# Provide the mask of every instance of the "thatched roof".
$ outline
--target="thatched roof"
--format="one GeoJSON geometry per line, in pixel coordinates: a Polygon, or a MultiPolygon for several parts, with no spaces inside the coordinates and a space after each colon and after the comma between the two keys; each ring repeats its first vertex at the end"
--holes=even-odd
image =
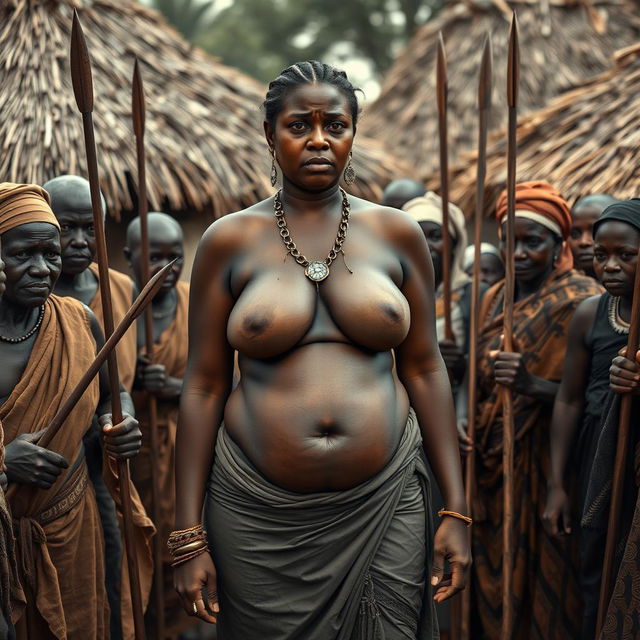
{"type": "Polygon", "coordinates": [[[468,0],[458,1],[444,9],[437,18],[421,28],[399,56],[385,80],[381,94],[368,110],[363,121],[362,131],[383,140],[390,150],[409,160],[425,176],[438,168],[437,106],[435,96],[435,65],[438,30],[442,30],[447,53],[449,78],[449,144],[451,161],[458,159],[461,153],[477,146],[477,80],[483,41],[488,31],[493,39],[494,70],[492,130],[506,126],[506,76],[508,29],[511,8],[517,11],[520,27],[521,73],[520,113],[544,107],[550,99],[587,78],[605,71],[615,50],[640,41],[640,3],[636,0],[549,0],[468,0]]]}
{"type": "MultiPolygon", "coordinates": [[[[615,62],[610,70],[551,101],[548,107],[520,119],[518,130],[517,180],[545,179],[558,188],[569,201],[590,193],[608,193],[623,200],[640,195],[640,43],[617,52],[614,57],[615,62]]],[[[506,185],[506,133],[500,132],[489,146],[487,156],[486,204],[488,212],[492,210],[499,193],[506,185]]],[[[467,162],[452,169],[451,199],[469,213],[474,208],[477,154],[470,152],[467,162]]],[[[438,189],[439,177],[435,172],[430,181],[430,187],[438,189]]]]}
{"type": "MultiPolygon", "coordinates": [[[[269,159],[262,132],[260,106],[264,96],[263,85],[190,46],[159,14],[131,0],[3,0],[0,4],[0,171],[3,180],[41,183],[64,172],[86,175],[82,122],[74,101],[69,68],[69,45],[73,7],[78,9],[92,58],[95,101],[94,113],[102,186],[110,212],[116,216],[133,206],[130,186],[137,181],[135,149],[131,120],[131,83],[134,55],[140,59],[147,101],[147,124],[146,135],[148,192],[152,205],[175,211],[212,209],[216,216],[246,206],[273,193],[269,183],[269,159]]],[[[377,198],[388,181],[406,171],[406,167],[383,152],[377,144],[362,138],[354,153],[358,181],[351,190],[365,197],[377,198]]]]}

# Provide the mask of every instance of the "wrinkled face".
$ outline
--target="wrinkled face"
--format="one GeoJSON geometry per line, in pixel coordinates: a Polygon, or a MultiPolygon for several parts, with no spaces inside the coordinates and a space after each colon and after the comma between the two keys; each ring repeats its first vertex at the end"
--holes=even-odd
{"type": "Polygon", "coordinates": [[[487,253],[482,253],[480,259],[480,280],[490,286],[504,278],[504,267],[502,261],[495,255],[487,253]]]}
{"type": "MultiPolygon", "coordinates": [[[[560,250],[560,243],[557,237],[544,226],[525,218],[515,217],[515,250],[514,257],[516,282],[531,286],[542,283],[554,268],[554,258],[560,250]]],[[[503,223],[500,246],[505,259],[505,244],[504,240],[506,229],[503,223]]]]}
{"type": "Polygon", "coordinates": [[[62,270],[64,274],[75,275],[80,273],[87,269],[94,258],[96,253],[96,243],[92,213],[90,207],[88,211],[67,211],[57,212],[56,216],[61,227],[60,238],[62,253],[62,270]]]}
{"type": "Polygon", "coordinates": [[[265,122],[265,132],[269,146],[275,150],[276,159],[286,180],[305,190],[320,191],[329,188],[339,182],[349,157],[354,135],[353,121],[346,96],[334,86],[325,83],[300,85],[291,90],[284,101],[283,107],[277,117],[274,130],[265,122]]]}
{"type": "MultiPolygon", "coordinates": [[[[443,237],[441,225],[431,221],[424,221],[419,223],[429,247],[430,252],[434,269],[434,275],[436,286],[442,281],[443,273],[443,237]]],[[[456,240],[451,237],[451,260],[453,260],[453,255],[456,244],[456,240]]]]}
{"type": "Polygon", "coordinates": [[[6,232],[2,237],[2,258],[5,262],[6,290],[3,299],[18,306],[34,308],[42,305],[50,294],[60,274],[62,262],[60,241],[58,229],[51,224],[38,222],[21,225],[6,232]]]}
{"type": "Polygon", "coordinates": [[[596,276],[610,294],[614,296],[632,297],[636,266],[640,244],[640,232],[630,225],[620,221],[611,220],[602,223],[599,227],[595,237],[594,256],[594,269],[596,276]]]}
{"type": "Polygon", "coordinates": [[[592,275],[594,271],[593,261],[594,251],[594,242],[592,234],[593,225],[602,212],[602,208],[587,205],[575,207],[572,212],[572,221],[571,234],[568,241],[574,258],[575,267],[587,273],[592,275]]]}

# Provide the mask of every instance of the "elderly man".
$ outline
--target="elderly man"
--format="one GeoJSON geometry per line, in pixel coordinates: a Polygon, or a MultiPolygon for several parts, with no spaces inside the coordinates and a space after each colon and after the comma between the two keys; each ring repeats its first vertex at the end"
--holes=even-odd
{"type": "MultiPolygon", "coordinates": [[[[138,322],[138,347],[140,355],[133,397],[143,436],[143,446],[132,467],[133,477],[148,514],[152,512],[152,464],[157,472],[160,491],[160,521],[155,522],[165,553],[164,579],[165,621],[165,638],[175,638],[188,628],[194,626],[195,619],[186,615],[172,584],[171,560],[165,546],[174,523],[175,513],[174,461],[178,408],[188,355],[187,322],[189,287],[187,283],[179,281],[183,266],[183,236],[180,224],[164,213],[152,212],[148,214],[150,274],[154,274],[174,259],[174,266],[152,303],[154,343],[153,362],[146,358],[144,318],[138,322]],[[148,444],[149,414],[149,396],[155,396],[157,404],[158,449],[154,458],[148,444]]],[[[127,244],[124,250],[138,289],[143,287],[140,220],[136,218],[130,223],[127,233],[127,244]]],[[[151,604],[146,617],[150,635],[154,630],[155,613],[151,604]]]]}
{"type": "Polygon", "coordinates": [[[0,183],[0,232],[7,287],[0,308],[0,414],[5,440],[5,465],[10,486],[16,486],[9,501],[17,540],[17,565],[25,597],[14,599],[12,617],[19,640],[108,639],[108,607],[104,583],[103,541],[94,493],[89,488],[82,438],[97,413],[106,453],[112,458],[133,458],[140,448],[141,434],[133,415],[133,404],[128,393],[121,391],[124,420],[118,425],[111,425],[109,384],[104,369],[88,388],[46,450],[37,444],[39,438],[93,360],[104,339],[94,314],[79,301],[50,295],[62,268],[59,224],[49,206],[49,195],[38,186],[0,183]]]}

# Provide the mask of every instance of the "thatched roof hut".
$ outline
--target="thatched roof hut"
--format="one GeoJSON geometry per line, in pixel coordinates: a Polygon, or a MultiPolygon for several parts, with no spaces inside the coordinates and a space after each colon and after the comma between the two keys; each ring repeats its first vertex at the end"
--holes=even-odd
{"type": "MultiPolygon", "coordinates": [[[[135,55],[140,60],[147,100],[147,130],[146,134],[148,191],[152,205],[174,211],[209,211],[216,216],[249,205],[273,192],[269,184],[269,158],[263,137],[260,107],[265,91],[261,84],[192,47],[155,12],[131,0],[5,0],[0,3],[0,174],[3,180],[41,183],[60,173],[86,173],[81,118],[75,105],[69,69],[69,46],[73,7],[78,9],[92,57],[96,103],[94,115],[103,190],[112,215],[133,208],[132,193],[137,178],[135,148],[131,120],[131,80],[135,55]]],[[[407,170],[377,144],[362,138],[354,153],[358,181],[352,190],[365,197],[378,198],[387,181],[407,170]]]]}
{"type": "Polygon", "coordinates": [[[459,158],[461,153],[474,148],[477,143],[477,79],[483,42],[487,31],[492,35],[494,59],[494,106],[490,128],[497,131],[506,125],[506,72],[510,11],[515,8],[519,18],[521,59],[520,110],[522,114],[543,107],[552,98],[583,80],[607,69],[614,51],[640,40],[640,3],[635,0],[460,0],[446,7],[437,18],[420,29],[399,56],[385,80],[381,94],[368,110],[363,121],[362,131],[383,141],[389,148],[418,168],[423,177],[438,168],[437,106],[435,96],[435,65],[438,30],[442,30],[448,57],[449,85],[449,141],[451,162],[459,158]]]}
{"type": "MultiPolygon", "coordinates": [[[[611,69],[552,100],[548,107],[522,118],[518,127],[517,177],[519,181],[538,179],[548,180],[571,201],[590,193],[608,193],[622,200],[640,196],[640,82],[640,42],[616,53],[611,69]]],[[[487,156],[486,204],[488,212],[492,210],[500,191],[505,187],[507,174],[506,163],[507,142],[505,132],[500,132],[489,146],[487,156]]],[[[451,198],[469,213],[474,208],[477,154],[470,153],[467,162],[452,170],[451,198]]],[[[433,188],[439,188],[439,177],[435,172],[429,184],[433,188]]]]}

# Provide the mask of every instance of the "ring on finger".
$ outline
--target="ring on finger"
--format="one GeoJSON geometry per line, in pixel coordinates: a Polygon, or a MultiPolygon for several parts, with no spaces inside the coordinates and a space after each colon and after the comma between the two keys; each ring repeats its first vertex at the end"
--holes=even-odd
{"type": "Polygon", "coordinates": [[[197,603],[195,602],[193,602],[192,605],[193,614],[196,615],[198,614],[197,603]]]}

